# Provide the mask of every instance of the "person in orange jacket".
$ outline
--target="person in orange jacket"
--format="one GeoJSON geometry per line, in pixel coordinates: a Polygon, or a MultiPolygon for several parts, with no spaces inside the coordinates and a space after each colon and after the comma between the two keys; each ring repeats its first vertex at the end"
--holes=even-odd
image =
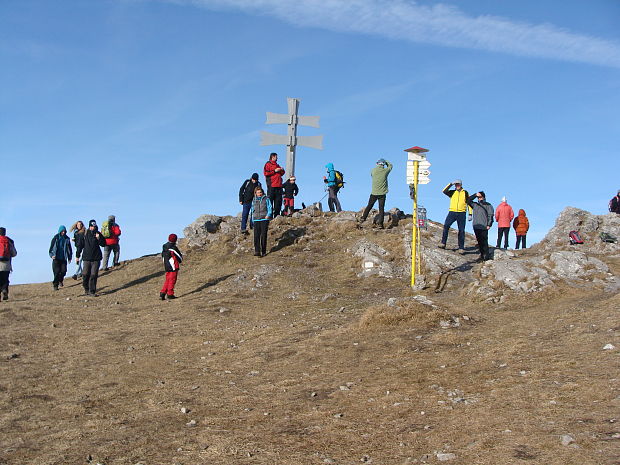
{"type": "Polygon", "coordinates": [[[526,247],[526,236],[529,229],[529,221],[524,210],[520,208],[518,215],[513,222],[513,227],[516,233],[516,244],[515,249],[519,249],[520,243],[523,249],[527,248],[526,247]]]}
{"type": "Polygon", "coordinates": [[[497,222],[498,230],[498,236],[496,246],[496,248],[500,248],[502,240],[502,235],[504,238],[504,249],[508,249],[508,237],[511,223],[514,218],[514,212],[511,206],[507,202],[506,197],[503,197],[501,202],[498,206],[495,211],[495,218],[497,222]]]}

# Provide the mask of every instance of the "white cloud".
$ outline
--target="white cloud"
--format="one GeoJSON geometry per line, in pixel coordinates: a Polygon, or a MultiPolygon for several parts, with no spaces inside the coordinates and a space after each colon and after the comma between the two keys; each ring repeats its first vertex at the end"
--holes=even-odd
{"type": "Polygon", "coordinates": [[[163,0],[171,3],[193,5],[214,10],[240,10],[247,13],[274,17],[286,22],[305,27],[314,27],[339,32],[369,34],[400,40],[453,47],[484,50],[523,56],[587,63],[620,68],[620,43],[583,34],[574,33],[550,24],[529,24],[495,16],[470,16],[456,7],[443,4],[425,6],[406,0],[182,0],[163,0]]]}

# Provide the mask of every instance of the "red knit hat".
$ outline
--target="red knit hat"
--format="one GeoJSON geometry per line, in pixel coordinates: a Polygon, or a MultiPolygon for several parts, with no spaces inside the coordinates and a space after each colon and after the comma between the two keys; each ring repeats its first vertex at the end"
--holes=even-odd
{"type": "Polygon", "coordinates": [[[170,234],[168,237],[168,241],[174,243],[177,241],[177,235],[175,234],[170,234]]]}

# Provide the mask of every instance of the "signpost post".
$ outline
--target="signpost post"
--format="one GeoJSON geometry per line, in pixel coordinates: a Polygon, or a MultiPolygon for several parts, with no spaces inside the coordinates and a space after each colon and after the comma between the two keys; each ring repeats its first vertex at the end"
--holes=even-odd
{"type": "Polygon", "coordinates": [[[296,146],[304,146],[322,150],[323,148],[323,136],[297,136],[297,125],[319,128],[319,116],[298,116],[298,112],[300,100],[295,98],[287,98],[288,106],[288,114],[280,114],[267,112],[266,124],[288,124],[288,130],[287,135],[273,134],[265,131],[261,131],[261,146],[270,145],[287,145],[286,168],[287,177],[294,176],[295,168],[295,154],[296,146]]]}
{"type": "Polygon", "coordinates": [[[410,187],[413,204],[412,243],[411,274],[411,286],[415,287],[416,274],[421,273],[421,264],[419,251],[420,247],[420,234],[417,215],[418,211],[418,185],[423,184],[428,184],[430,181],[430,169],[431,164],[426,159],[426,154],[429,150],[421,147],[415,146],[404,150],[408,152],[407,169],[407,183],[410,187]]]}

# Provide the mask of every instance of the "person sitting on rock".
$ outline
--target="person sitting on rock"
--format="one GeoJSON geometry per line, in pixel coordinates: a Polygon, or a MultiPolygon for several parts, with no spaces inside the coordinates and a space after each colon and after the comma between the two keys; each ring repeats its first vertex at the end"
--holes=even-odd
{"type": "Polygon", "coordinates": [[[526,247],[526,236],[529,229],[529,221],[524,210],[520,208],[518,215],[513,222],[513,227],[516,233],[516,244],[515,249],[519,249],[520,244],[524,250],[526,247]]]}
{"type": "Polygon", "coordinates": [[[299,189],[296,183],[296,176],[292,176],[284,183],[283,187],[284,195],[283,194],[284,208],[281,215],[286,216],[291,216],[294,211],[294,197],[298,195],[299,189]]]}
{"type": "Polygon", "coordinates": [[[366,220],[368,215],[376,202],[378,201],[379,211],[379,220],[378,222],[379,228],[384,229],[384,210],[386,198],[388,191],[388,176],[392,170],[393,166],[390,162],[382,158],[376,162],[376,166],[371,170],[372,188],[368,203],[359,222],[358,227],[366,220]]]}
{"type": "Polygon", "coordinates": [[[620,214],[620,190],[618,190],[617,195],[612,198],[609,203],[609,211],[618,214],[620,214]]]}
{"type": "Polygon", "coordinates": [[[253,223],[254,233],[254,245],[255,251],[254,255],[262,257],[266,255],[267,241],[269,222],[272,218],[272,204],[270,199],[265,196],[263,189],[260,187],[256,187],[250,214],[253,223]]]}
{"type": "Polygon", "coordinates": [[[486,197],[484,191],[480,191],[468,197],[467,204],[471,207],[473,212],[472,217],[472,222],[474,231],[478,244],[479,251],[481,256],[479,260],[482,261],[488,260],[488,253],[489,249],[488,244],[488,232],[492,225],[494,216],[494,210],[492,205],[486,201],[486,197]],[[477,202],[473,201],[477,198],[477,202]]]}
{"type": "Polygon", "coordinates": [[[170,234],[168,237],[168,242],[163,245],[161,254],[166,274],[164,283],[162,288],[160,291],[160,300],[171,299],[175,299],[174,288],[177,281],[178,273],[183,257],[176,244],[178,239],[176,234],[170,234]]]}
{"type": "Polygon", "coordinates": [[[445,249],[447,242],[450,227],[456,220],[458,228],[458,249],[464,254],[465,231],[466,219],[466,213],[468,210],[471,217],[472,209],[467,204],[469,196],[468,192],[463,189],[461,180],[457,179],[449,184],[443,189],[443,193],[450,198],[450,202],[449,211],[444,223],[441,244],[437,247],[445,249]],[[453,185],[455,189],[450,189],[453,185]]]}

